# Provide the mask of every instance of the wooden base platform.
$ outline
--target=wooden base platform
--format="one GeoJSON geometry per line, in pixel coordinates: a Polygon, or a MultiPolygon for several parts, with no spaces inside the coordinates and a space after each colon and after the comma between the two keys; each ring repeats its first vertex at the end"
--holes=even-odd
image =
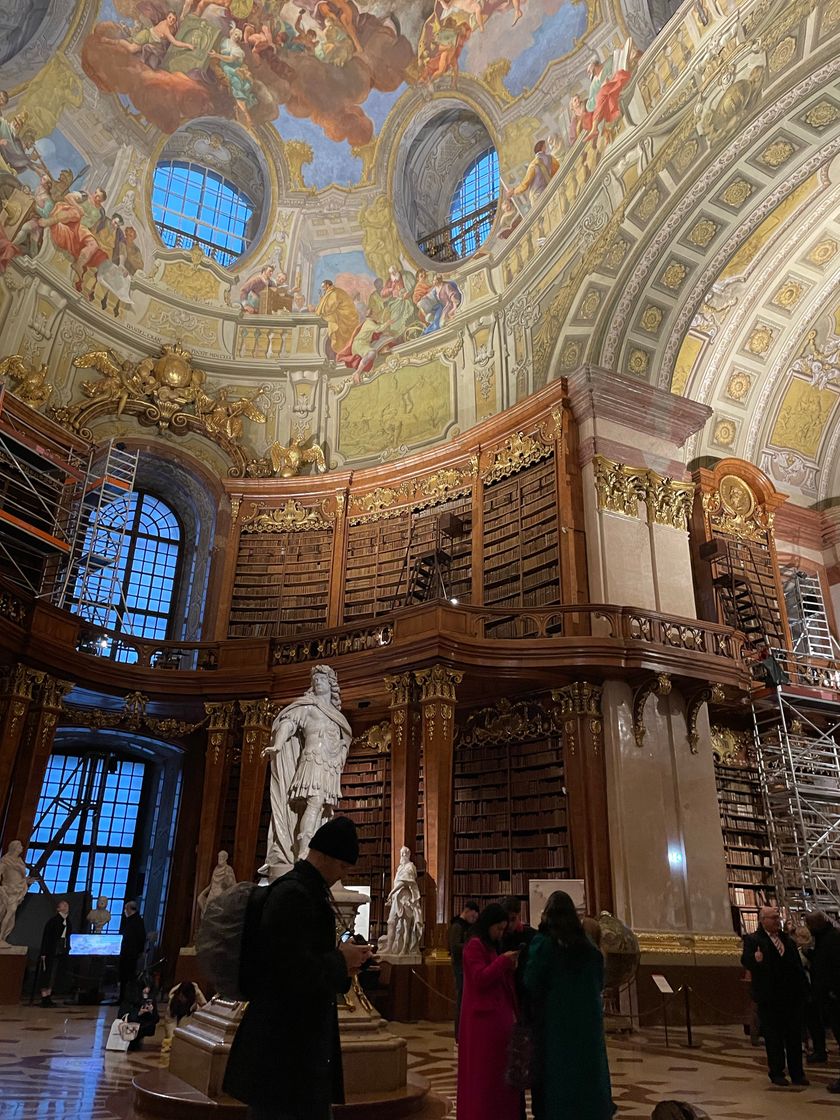
{"type": "MultiPolygon", "coordinates": [[[[245,1120],[246,1106],[230,1097],[210,1098],[165,1070],[156,1070],[136,1076],[132,1082],[132,1098],[135,1111],[140,1115],[187,1120],[245,1120]]],[[[427,1102],[429,1083],[426,1079],[410,1073],[405,1089],[377,1096],[358,1094],[343,1105],[334,1106],[335,1120],[392,1120],[419,1113],[427,1102]]]]}

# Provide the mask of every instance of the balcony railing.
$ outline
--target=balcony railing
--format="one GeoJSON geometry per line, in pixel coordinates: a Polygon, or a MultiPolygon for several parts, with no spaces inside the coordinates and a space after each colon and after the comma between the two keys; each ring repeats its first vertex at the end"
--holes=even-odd
{"type": "Polygon", "coordinates": [[[438,263],[453,262],[468,256],[475,252],[489,235],[495,216],[499,199],[495,199],[482,207],[418,239],[418,246],[425,256],[438,263]]]}

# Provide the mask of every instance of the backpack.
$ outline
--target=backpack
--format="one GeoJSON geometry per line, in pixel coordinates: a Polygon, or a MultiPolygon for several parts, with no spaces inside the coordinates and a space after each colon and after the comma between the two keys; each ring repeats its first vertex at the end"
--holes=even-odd
{"type": "Polygon", "coordinates": [[[249,950],[269,891],[269,887],[255,886],[253,882],[242,881],[220,894],[207,905],[196,936],[196,956],[201,971],[214,985],[219,996],[240,1001],[251,998],[253,987],[246,963],[254,956],[249,950]]]}
{"type": "Polygon", "coordinates": [[[651,1120],[705,1120],[709,1120],[708,1114],[697,1106],[693,1106],[684,1102],[671,1100],[660,1102],[654,1110],[651,1120]]]}

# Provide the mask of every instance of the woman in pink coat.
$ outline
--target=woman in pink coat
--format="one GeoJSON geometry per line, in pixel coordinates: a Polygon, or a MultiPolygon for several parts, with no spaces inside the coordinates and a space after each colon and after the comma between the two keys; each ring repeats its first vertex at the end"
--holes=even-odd
{"type": "Polygon", "coordinates": [[[508,1086],[505,1079],[511,1034],[517,1015],[514,975],[518,956],[517,950],[499,954],[499,944],[507,923],[507,914],[499,904],[490,904],[481,913],[463,950],[463,992],[459,1030],[457,1100],[457,1120],[519,1120],[522,1115],[522,1093],[508,1086]]]}

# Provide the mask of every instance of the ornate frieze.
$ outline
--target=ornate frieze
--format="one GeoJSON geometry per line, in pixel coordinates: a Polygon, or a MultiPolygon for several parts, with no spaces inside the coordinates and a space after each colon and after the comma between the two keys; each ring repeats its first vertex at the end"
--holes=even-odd
{"type": "Polygon", "coordinates": [[[496,704],[482,708],[471,714],[457,736],[458,743],[462,746],[474,746],[486,743],[517,742],[526,740],[542,734],[550,734],[554,729],[551,715],[540,702],[532,700],[512,701],[502,697],[496,704]]]}
{"type": "Polygon", "coordinates": [[[552,691],[552,698],[559,706],[559,715],[564,716],[570,715],[597,716],[602,715],[602,700],[603,686],[585,681],[577,681],[552,691]]]}
{"type": "Polygon", "coordinates": [[[509,437],[489,455],[482,470],[482,478],[485,484],[504,479],[531,465],[548,458],[554,451],[554,438],[542,429],[532,435],[520,431],[509,437]]]}
{"type": "Polygon", "coordinates": [[[463,672],[442,664],[437,664],[430,668],[415,671],[415,678],[421,690],[421,701],[426,702],[432,700],[442,700],[455,703],[455,688],[463,680],[463,672]]]}
{"type": "Polygon", "coordinates": [[[289,499],[283,507],[267,510],[254,503],[250,514],[243,519],[241,529],[242,533],[266,533],[299,532],[329,529],[332,525],[332,517],[327,513],[325,501],[316,507],[305,507],[293,499],[289,499]]]}
{"type": "MultiPolygon", "coordinates": [[[[167,717],[159,718],[148,714],[149,697],[138,691],[126,694],[121,709],[84,708],[73,705],[62,704],[62,720],[72,726],[79,726],[97,730],[116,728],[135,731],[149,730],[168,739],[185,736],[200,728],[207,722],[206,718],[193,722],[167,717]]],[[[74,686],[68,684],[68,689],[74,686]]]]}
{"type": "Polygon", "coordinates": [[[390,754],[392,738],[392,726],[388,719],[367,729],[362,733],[355,737],[351,745],[359,750],[367,752],[374,752],[378,754],[390,754]]]}
{"type": "Polygon", "coordinates": [[[730,728],[712,725],[711,730],[711,737],[712,751],[715,758],[721,764],[731,766],[748,766],[750,762],[750,754],[753,744],[753,735],[747,731],[736,731],[730,728]]]}
{"type": "Polygon", "coordinates": [[[471,456],[468,468],[442,468],[428,475],[405,481],[395,487],[380,487],[365,494],[349,496],[349,522],[355,525],[395,517],[407,511],[433,507],[469,493],[478,467],[477,456],[471,456]]]}

